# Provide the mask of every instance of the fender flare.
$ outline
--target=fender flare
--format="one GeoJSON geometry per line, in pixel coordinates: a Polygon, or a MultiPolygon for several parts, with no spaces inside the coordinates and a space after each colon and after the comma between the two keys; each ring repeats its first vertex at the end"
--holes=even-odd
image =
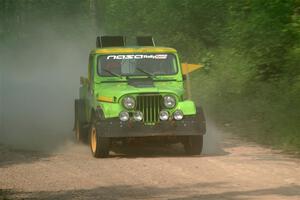
{"type": "Polygon", "coordinates": [[[100,107],[98,108],[92,108],[90,112],[91,113],[90,116],[90,122],[92,122],[95,117],[96,119],[96,121],[100,121],[105,119],[105,116],[103,111],[100,107]]]}

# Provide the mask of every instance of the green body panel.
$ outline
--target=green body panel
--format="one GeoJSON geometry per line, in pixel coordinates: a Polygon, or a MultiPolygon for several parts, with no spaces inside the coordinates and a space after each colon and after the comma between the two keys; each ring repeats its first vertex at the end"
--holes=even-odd
{"type": "MultiPolygon", "coordinates": [[[[141,88],[128,85],[126,77],[107,77],[99,76],[97,72],[97,60],[98,56],[108,54],[108,53],[103,54],[97,53],[97,50],[93,50],[90,55],[89,66],[89,76],[87,83],[83,83],[80,89],[80,99],[83,99],[85,103],[85,117],[87,122],[91,121],[92,111],[101,108],[102,111],[106,119],[111,118],[118,117],[120,112],[126,109],[122,105],[122,98],[126,95],[135,96],[143,94],[153,94],[153,93],[162,95],[171,94],[176,98],[177,103],[174,109],[166,109],[171,113],[177,109],[183,110],[184,115],[196,115],[196,107],[193,101],[182,99],[185,93],[182,76],[181,67],[176,50],[172,49],[172,53],[176,56],[178,69],[177,75],[168,75],[158,76],[154,78],[154,87],[141,88]],[[110,102],[99,100],[99,96],[110,100],[110,102]]],[[[147,76],[139,76],[141,79],[147,76]]],[[[137,46],[137,52],[139,49],[137,46]]],[[[134,78],[138,78],[136,75],[134,78]]]]}
{"type": "Polygon", "coordinates": [[[104,113],[106,119],[107,118],[111,118],[118,117],[119,113],[123,110],[123,106],[122,108],[121,104],[117,103],[110,103],[103,102],[99,103],[104,113]]]}
{"type": "Polygon", "coordinates": [[[196,113],[196,106],[194,102],[190,100],[187,100],[179,102],[176,108],[177,109],[178,109],[182,110],[184,115],[195,115],[196,113]]]}
{"type": "Polygon", "coordinates": [[[154,82],[154,87],[144,88],[137,88],[133,86],[128,85],[126,82],[122,83],[104,83],[96,84],[95,89],[95,96],[105,96],[111,98],[115,98],[118,102],[122,96],[126,95],[130,95],[134,96],[137,94],[147,93],[151,93],[172,94],[177,96],[177,98],[178,98],[182,96],[184,92],[182,82],[173,81],[171,82],[167,81],[169,82],[154,82]]]}

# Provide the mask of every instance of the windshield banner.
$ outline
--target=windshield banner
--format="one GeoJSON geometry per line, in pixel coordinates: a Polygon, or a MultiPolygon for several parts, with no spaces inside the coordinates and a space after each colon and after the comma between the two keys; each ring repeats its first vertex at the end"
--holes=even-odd
{"type": "Polygon", "coordinates": [[[139,59],[167,59],[168,55],[166,54],[152,54],[154,55],[149,54],[145,55],[147,54],[130,54],[126,55],[109,55],[105,58],[108,60],[122,60],[139,59]]]}

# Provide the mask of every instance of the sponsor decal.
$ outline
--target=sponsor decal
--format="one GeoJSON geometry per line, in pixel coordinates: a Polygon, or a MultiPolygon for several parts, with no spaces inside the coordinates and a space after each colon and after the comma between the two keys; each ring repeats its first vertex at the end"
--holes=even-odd
{"type": "Polygon", "coordinates": [[[168,54],[151,54],[153,55],[149,54],[148,55],[144,54],[128,54],[126,55],[111,55],[107,56],[106,60],[122,60],[139,59],[167,59],[168,54]]]}

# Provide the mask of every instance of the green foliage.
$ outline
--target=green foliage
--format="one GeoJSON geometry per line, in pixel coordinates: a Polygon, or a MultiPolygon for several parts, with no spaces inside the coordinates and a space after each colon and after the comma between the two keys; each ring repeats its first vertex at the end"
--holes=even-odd
{"type": "Polygon", "coordinates": [[[153,35],[159,45],[171,46],[185,53],[182,54],[184,59],[194,62],[198,62],[201,57],[200,52],[206,51],[205,49],[218,46],[218,36],[222,35],[222,31],[215,31],[224,28],[225,24],[225,12],[227,4],[222,1],[195,1],[185,0],[181,1],[167,0],[155,0],[151,1],[143,0],[136,1],[128,0],[111,0],[106,2],[106,18],[105,29],[108,34],[125,35],[131,36],[140,35],[153,35]]]}
{"type": "Polygon", "coordinates": [[[264,1],[260,0],[244,1],[208,1],[188,0],[176,1],[164,0],[145,1],[115,0],[110,2],[106,12],[106,31],[113,34],[138,35],[153,35],[159,44],[176,47],[181,54],[184,61],[193,62],[205,64],[204,70],[195,73],[192,77],[194,99],[204,105],[210,117],[220,121],[233,123],[243,135],[260,142],[276,145],[286,148],[294,147],[300,149],[299,123],[300,119],[299,114],[299,74],[300,55],[299,40],[299,15],[300,11],[299,1],[287,0],[264,1]]]}
{"type": "Polygon", "coordinates": [[[262,80],[279,79],[282,73],[286,72],[286,59],[284,59],[290,49],[294,44],[296,37],[295,31],[291,30],[290,25],[292,21],[291,17],[294,13],[294,3],[292,0],[276,1],[268,1],[254,0],[247,3],[241,3],[234,5],[231,9],[231,16],[228,34],[230,41],[238,50],[243,52],[246,56],[250,57],[256,66],[257,76],[262,80]]]}
{"type": "Polygon", "coordinates": [[[249,62],[239,55],[232,55],[231,51],[227,49],[217,53],[219,56],[212,64],[212,68],[208,74],[203,71],[198,72],[192,76],[193,89],[194,99],[199,101],[203,105],[210,117],[223,124],[230,124],[234,127],[233,131],[243,136],[261,143],[274,145],[289,150],[300,150],[300,133],[299,135],[300,126],[299,122],[300,116],[299,108],[300,104],[300,96],[299,83],[291,85],[289,80],[283,80],[276,82],[264,82],[251,79],[256,74],[255,70],[250,70],[253,66],[249,62]],[[229,68],[228,66],[234,66],[229,68]]]}

